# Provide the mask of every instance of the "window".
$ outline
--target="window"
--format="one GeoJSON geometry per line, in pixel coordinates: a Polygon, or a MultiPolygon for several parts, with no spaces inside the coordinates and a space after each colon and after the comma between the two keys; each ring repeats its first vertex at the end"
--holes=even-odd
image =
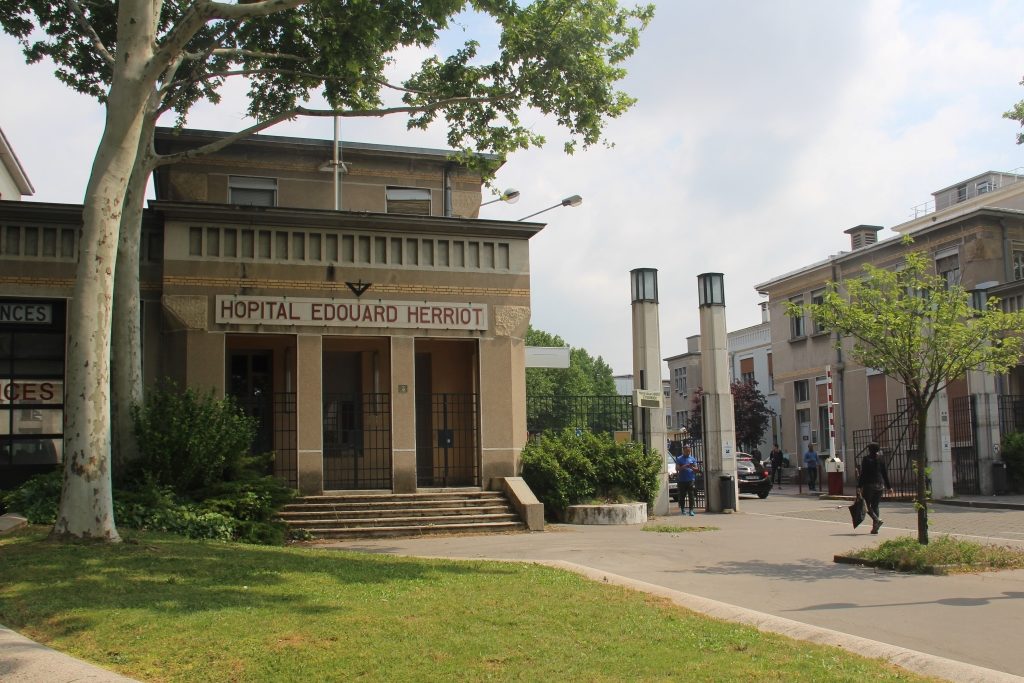
{"type": "Polygon", "coordinates": [[[808,380],[799,380],[794,382],[794,398],[797,403],[807,402],[809,399],[809,385],[808,380]]]}
{"type": "MultiPolygon", "coordinates": [[[[824,303],[824,299],[825,289],[819,289],[811,293],[811,301],[812,305],[820,305],[824,303]]],[[[819,334],[825,332],[823,325],[818,320],[813,320],[813,334],[819,334]]]]}
{"type": "Polygon", "coordinates": [[[960,283],[960,270],[958,253],[954,253],[943,256],[937,256],[935,263],[936,273],[946,281],[946,288],[960,283]]]}
{"type": "Polygon", "coordinates": [[[240,205],[263,206],[277,206],[277,178],[270,178],[239,176],[229,176],[229,203],[240,205]]]}
{"type": "Polygon", "coordinates": [[[431,191],[426,188],[416,188],[386,187],[386,213],[413,215],[431,215],[431,191]]]}
{"type": "Polygon", "coordinates": [[[671,413],[666,413],[666,429],[671,431],[672,427],[672,417],[671,413]]]}
{"type": "Polygon", "coordinates": [[[1013,276],[1014,280],[1020,280],[1024,279],[1024,250],[1018,250],[1014,249],[1012,258],[1013,260],[1013,276]]]}
{"type": "Polygon", "coordinates": [[[831,440],[829,420],[829,412],[827,404],[818,407],[819,432],[820,436],[818,440],[819,451],[831,451],[831,440]]]}
{"type": "Polygon", "coordinates": [[[751,385],[755,384],[754,361],[752,357],[740,359],[740,381],[745,384],[751,385]]]}
{"type": "Polygon", "coordinates": [[[685,411],[676,411],[676,418],[677,428],[681,429],[686,427],[686,421],[685,417],[686,413],[685,411]]]}
{"type": "MultiPolygon", "coordinates": [[[[804,313],[801,309],[799,313],[790,317],[790,327],[791,325],[790,336],[791,339],[798,339],[804,337],[806,334],[804,313]]],[[[803,297],[795,297],[789,300],[792,305],[803,307],[803,297]]]]}
{"type": "Polygon", "coordinates": [[[967,184],[960,186],[956,188],[956,202],[964,202],[967,198],[967,184]]]}
{"type": "Polygon", "coordinates": [[[984,180],[976,183],[976,194],[979,195],[987,193],[992,191],[993,185],[991,180],[984,180]]]}
{"type": "Polygon", "coordinates": [[[687,394],[687,367],[674,368],[674,377],[675,391],[679,394],[687,394]]]}
{"type": "Polygon", "coordinates": [[[775,391],[774,375],[773,366],[773,357],[771,353],[767,354],[768,375],[769,391],[770,393],[775,391]]]}

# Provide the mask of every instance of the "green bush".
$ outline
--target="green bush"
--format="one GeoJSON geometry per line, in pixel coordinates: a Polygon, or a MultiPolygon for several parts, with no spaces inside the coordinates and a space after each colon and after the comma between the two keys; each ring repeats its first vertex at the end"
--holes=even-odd
{"type": "Polygon", "coordinates": [[[558,433],[544,433],[538,440],[528,443],[522,454],[522,476],[545,507],[546,513],[553,518],[562,514],[568,506],[585,502],[597,498],[604,500],[635,500],[651,503],[657,493],[662,458],[655,452],[644,450],[642,445],[633,442],[616,444],[610,435],[587,432],[577,433],[570,428],[558,433]]]}
{"type": "Polygon", "coordinates": [[[246,457],[255,434],[256,421],[242,412],[230,397],[216,399],[212,392],[204,394],[191,389],[180,390],[171,382],[167,381],[148,392],[144,406],[134,406],[132,410],[140,456],[134,464],[136,472],[143,472],[157,484],[171,487],[177,494],[185,496],[220,481],[236,478],[246,466],[246,457]]]}
{"type": "Polygon", "coordinates": [[[56,523],[63,479],[63,470],[57,470],[53,472],[33,477],[17,488],[3,495],[3,506],[7,510],[21,514],[32,524],[52,525],[56,523]]]}
{"type": "Polygon", "coordinates": [[[1010,490],[1019,493],[1024,492],[1024,433],[1015,432],[1006,436],[1003,440],[1001,448],[1001,456],[1007,467],[1007,482],[1010,490]]]}

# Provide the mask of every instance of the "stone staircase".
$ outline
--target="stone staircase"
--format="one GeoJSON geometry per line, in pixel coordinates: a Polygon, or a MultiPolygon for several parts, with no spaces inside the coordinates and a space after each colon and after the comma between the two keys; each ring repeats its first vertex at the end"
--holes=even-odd
{"type": "Polygon", "coordinates": [[[385,492],[328,493],[324,495],[302,497],[285,506],[279,515],[291,529],[305,531],[315,539],[347,539],[465,533],[489,533],[527,530],[526,525],[516,513],[503,492],[482,490],[478,488],[422,490],[413,494],[396,494],[385,492]]]}

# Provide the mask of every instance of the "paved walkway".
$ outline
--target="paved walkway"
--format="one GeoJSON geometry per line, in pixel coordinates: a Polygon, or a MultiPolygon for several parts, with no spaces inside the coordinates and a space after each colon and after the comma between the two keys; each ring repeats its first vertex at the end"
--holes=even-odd
{"type": "MultiPolygon", "coordinates": [[[[1011,681],[1024,674],[1024,649],[1019,646],[1020,615],[1024,602],[1024,570],[943,577],[905,575],[833,563],[832,555],[874,544],[878,538],[851,528],[845,501],[820,499],[785,488],[764,499],[741,497],[739,514],[681,517],[677,512],[651,521],[680,527],[715,526],[717,530],[700,533],[654,533],[639,528],[549,525],[544,533],[333,542],[331,548],[416,556],[540,561],[664,596],[688,608],[806,640],[841,646],[853,651],[890,660],[919,672],[956,681],[1011,681]]],[[[932,534],[955,533],[986,541],[1024,547],[1024,496],[960,499],[957,505],[935,505],[930,516],[932,534]],[[1008,504],[1016,509],[965,507],[970,502],[1008,504]]],[[[0,680],[27,683],[58,681],[116,682],[128,680],[31,642],[0,626],[0,680]]],[[[916,533],[916,516],[911,505],[883,503],[883,538],[916,533]]]]}

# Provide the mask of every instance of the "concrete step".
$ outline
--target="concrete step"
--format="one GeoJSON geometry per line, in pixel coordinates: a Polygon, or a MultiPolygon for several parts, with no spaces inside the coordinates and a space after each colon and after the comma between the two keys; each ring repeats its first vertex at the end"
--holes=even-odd
{"type": "Polygon", "coordinates": [[[291,512],[328,513],[338,511],[422,509],[464,508],[475,509],[506,503],[503,497],[490,497],[485,499],[455,499],[433,500],[428,499],[385,501],[387,500],[331,502],[293,502],[284,506],[282,511],[291,512]]]}
{"type": "Polygon", "coordinates": [[[294,521],[351,518],[372,518],[426,516],[471,516],[485,514],[512,513],[511,505],[505,504],[488,504],[484,506],[440,507],[413,507],[369,509],[351,508],[342,508],[318,510],[296,510],[286,509],[279,513],[280,517],[287,521],[294,521]]]}
{"type": "Polygon", "coordinates": [[[502,492],[492,491],[469,490],[467,491],[440,491],[420,492],[409,494],[395,494],[387,492],[363,492],[299,497],[294,500],[293,505],[389,502],[414,501],[485,500],[500,499],[504,497],[502,492]]]}
{"type": "Polygon", "coordinates": [[[394,537],[405,536],[480,533],[496,533],[512,531],[526,531],[526,525],[521,522],[490,522],[486,523],[420,525],[416,526],[387,526],[343,528],[326,528],[310,530],[310,534],[316,539],[349,539],[394,537]]]}
{"type": "Polygon", "coordinates": [[[304,529],[310,531],[326,528],[392,527],[404,527],[434,525],[459,525],[501,522],[518,522],[518,517],[513,513],[498,513],[468,516],[454,516],[450,515],[397,517],[348,518],[330,519],[300,520],[284,520],[290,527],[304,529]]]}

